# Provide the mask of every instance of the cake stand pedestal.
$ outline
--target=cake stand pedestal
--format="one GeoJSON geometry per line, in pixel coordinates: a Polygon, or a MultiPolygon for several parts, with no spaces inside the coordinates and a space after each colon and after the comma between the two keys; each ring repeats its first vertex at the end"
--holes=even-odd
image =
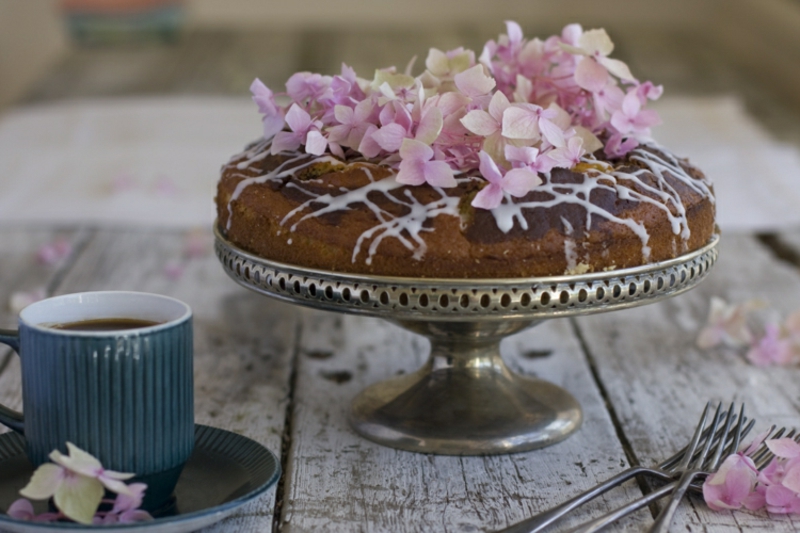
{"type": "Polygon", "coordinates": [[[583,417],[579,403],[566,391],[552,383],[512,373],[500,358],[499,345],[503,338],[545,320],[615,310],[652,303],[688,290],[705,278],[717,259],[717,235],[703,248],[669,261],[626,269],[580,275],[507,279],[428,279],[346,274],[277,263],[251,254],[228,242],[215,226],[216,253],[227,273],[239,284],[272,297],[313,308],[381,317],[429,339],[432,351],[425,365],[414,373],[383,381],[366,388],[351,402],[350,423],[360,435],[386,446],[417,452],[454,455],[478,455],[518,452],[544,447],[566,438],[580,426],[583,417]]]}

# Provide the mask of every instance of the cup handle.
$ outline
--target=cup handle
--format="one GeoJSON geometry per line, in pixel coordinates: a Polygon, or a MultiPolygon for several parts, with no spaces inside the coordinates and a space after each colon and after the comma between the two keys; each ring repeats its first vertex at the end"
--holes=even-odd
{"type": "MultiPolygon", "coordinates": [[[[19,412],[6,407],[0,404],[0,423],[19,433],[24,434],[23,414],[19,412]]],[[[0,329],[0,343],[6,344],[19,353],[19,335],[18,331],[0,329]]]]}

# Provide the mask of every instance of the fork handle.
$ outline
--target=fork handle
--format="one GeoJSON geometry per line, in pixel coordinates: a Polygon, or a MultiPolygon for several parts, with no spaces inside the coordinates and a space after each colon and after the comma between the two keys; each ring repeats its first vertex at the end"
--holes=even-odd
{"type": "Polygon", "coordinates": [[[651,533],[667,533],[675,513],[688,488],[695,478],[703,472],[696,470],[687,470],[681,477],[668,503],[659,514],[654,524],[649,531],[651,533]]]}
{"type": "Polygon", "coordinates": [[[677,485],[677,481],[663,486],[656,490],[642,497],[599,518],[581,525],[573,529],[569,530],[569,533],[593,533],[601,530],[627,515],[669,494],[677,485]]]}
{"type": "Polygon", "coordinates": [[[641,473],[655,475],[664,479],[669,479],[669,476],[658,470],[641,466],[633,466],[587,491],[551,509],[498,531],[495,533],[535,533],[540,531],[576,508],[617,486],[641,473]]]}

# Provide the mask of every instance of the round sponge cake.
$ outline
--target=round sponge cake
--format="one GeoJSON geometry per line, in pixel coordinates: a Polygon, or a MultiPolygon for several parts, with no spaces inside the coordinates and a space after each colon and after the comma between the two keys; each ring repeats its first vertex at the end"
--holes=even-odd
{"type": "Polygon", "coordinates": [[[271,154],[269,140],[253,144],[223,167],[216,198],[219,228],[225,237],[241,248],[270,260],[322,270],[391,276],[453,278],[503,278],[565,275],[625,268],[670,259],[704,246],[716,231],[713,187],[699,170],[660,147],[644,143],[620,158],[604,159],[601,151],[583,156],[577,165],[540,174],[542,183],[521,197],[507,196],[506,201],[493,209],[477,209],[470,204],[486,181],[476,172],[457,175],[455,187],[441,188],[426,184],[411,187],[397,182],[394,168],[360,157],[343,160],[329,155],[314,156],[300,151],[271,154]]]}

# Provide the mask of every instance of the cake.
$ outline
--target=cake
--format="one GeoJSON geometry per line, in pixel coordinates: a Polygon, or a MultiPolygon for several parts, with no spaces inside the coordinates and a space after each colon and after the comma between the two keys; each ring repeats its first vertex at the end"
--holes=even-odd
{"type": "Polygon", "coordinates": [[[301,72],[288,79],[286,95],[276,95],[257,79],[250,88],[263,117],[264,136],[223,165],[216,198],[219,230],[233,245],[276,262],[329,271],[408,277],[465,278],[509,278],[577,274],[626,268],[670,259],[705,246],[716,232],[713,187],[701,171],[653,141],[650,130],[660,119],[646,104],[662,95],[661,87],[634,79],[624,62],[608,57],[614,47],[604,30],[584,30],[577,24],[568,25],[558,37],[526,40],[516,22],[507,22],[507,33],[487,43],[479,59],[470,50],[430,51],[422,74],[401,73],[393,68],[377,70],[372,81],[361,79],[345,64],[337,77],[301,72]],[[289,100],[280,106],[275,97],[289,100]]]}

